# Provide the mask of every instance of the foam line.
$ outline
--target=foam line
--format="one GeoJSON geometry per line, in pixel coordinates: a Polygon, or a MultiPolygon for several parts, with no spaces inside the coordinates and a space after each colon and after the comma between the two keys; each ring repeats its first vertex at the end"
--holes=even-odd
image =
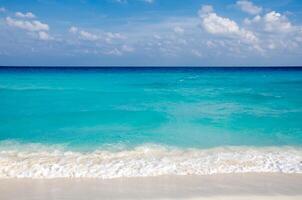
{"type": "Polygon", "coordinates": [[[131,150],[110,151],[108,150],[99,150],[92,152],[84,153],[61,150],[48,149],[36,150],[6,150],[2,148],[0,152],[0,178],[78,178],[80,177],[108,179],[122,177],[139,177],[169,175],[202,175],[232,173],[264,172],[275,173],[273,172],[286,173],[302,173],[302,149],[293,147],[267,148],[245,147],[224,147],[212,149],[184,149],[168,148],[160,146],[148,145],[144,145],[131,150]]]}

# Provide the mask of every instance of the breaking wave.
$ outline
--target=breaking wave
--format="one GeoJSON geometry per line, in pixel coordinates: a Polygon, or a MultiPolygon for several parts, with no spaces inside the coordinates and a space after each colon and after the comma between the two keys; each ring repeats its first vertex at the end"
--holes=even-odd
{"type": "Polygon", "coordinates": [[[141,177],[167,175],[203,175],[233,173],[247,173],[251,172],[258,173],[302,173],[302,149],[291,147],[269,147],[265,148],[253,147],[223,147],[211,149],[182,149],[152,145],[145,145],[137,147],[133,149],[115,150],[98,150],[91,152],[85,152],[68,151],[61,149],[43,148],[39,145],[36,145],[36,149],[30,148],[14,149],[10,148],[6,150],[5,148],[0,148],[0,178],[98,178],[107,179],[123,177],[141,177]]]}

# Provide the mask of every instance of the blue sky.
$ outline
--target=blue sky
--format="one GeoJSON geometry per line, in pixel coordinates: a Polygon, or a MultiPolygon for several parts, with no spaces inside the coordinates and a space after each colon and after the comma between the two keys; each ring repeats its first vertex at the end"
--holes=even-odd
{"type": "Polygon", "coordinates": [[[222,1],[198,0],[59,0],[0,0],[0,65],[55,66],[55,65],[74,66],[198,66],[281,66],[302,65],[302,0],[226,0],[222,1]]]}

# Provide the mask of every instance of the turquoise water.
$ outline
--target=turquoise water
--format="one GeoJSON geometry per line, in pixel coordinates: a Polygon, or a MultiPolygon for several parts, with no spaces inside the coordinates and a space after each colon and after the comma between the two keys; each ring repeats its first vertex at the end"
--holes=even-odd
{"type": "Polygon", "coordinates": [[[82,177],[105,178],[174,175],[199,175],[223,173],[269,172],[288,173],[302,173],[302,68],[197,68],[103,68],[0,68],[0,178],[59,178],[82,177]]]}
{"type": "Polygon", "coordinates": [[[151,143],[182,147],[209,148],[209,147],[246,145],[259,146],[275,146],[286,145],[301,146],[302,142],[302,69],[285,70],[272,68],[268,69],[191,69],[177,68],[145,69],[141,70],[137,68],[115,69],[54,69],[10,69],[0,69],[0,141],[11,140],[25,143],[62,144],[69,148],[76,149],[89,150],[106,145],[118,144],[128,146],[136,146],[147,143],[151,143]]]}

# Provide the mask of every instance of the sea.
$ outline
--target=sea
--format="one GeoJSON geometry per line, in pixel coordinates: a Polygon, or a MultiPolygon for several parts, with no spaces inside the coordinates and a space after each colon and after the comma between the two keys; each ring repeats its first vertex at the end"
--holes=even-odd
{"type": "Polygon", "coordinates": [[[173,175],[202,175],[240,173],[302,173],[302,68],[296,67],[214,67],[41,67],[0,67],[0,178],[95,178],[108,179],[126,177],[143,177],[173,175]]]}

